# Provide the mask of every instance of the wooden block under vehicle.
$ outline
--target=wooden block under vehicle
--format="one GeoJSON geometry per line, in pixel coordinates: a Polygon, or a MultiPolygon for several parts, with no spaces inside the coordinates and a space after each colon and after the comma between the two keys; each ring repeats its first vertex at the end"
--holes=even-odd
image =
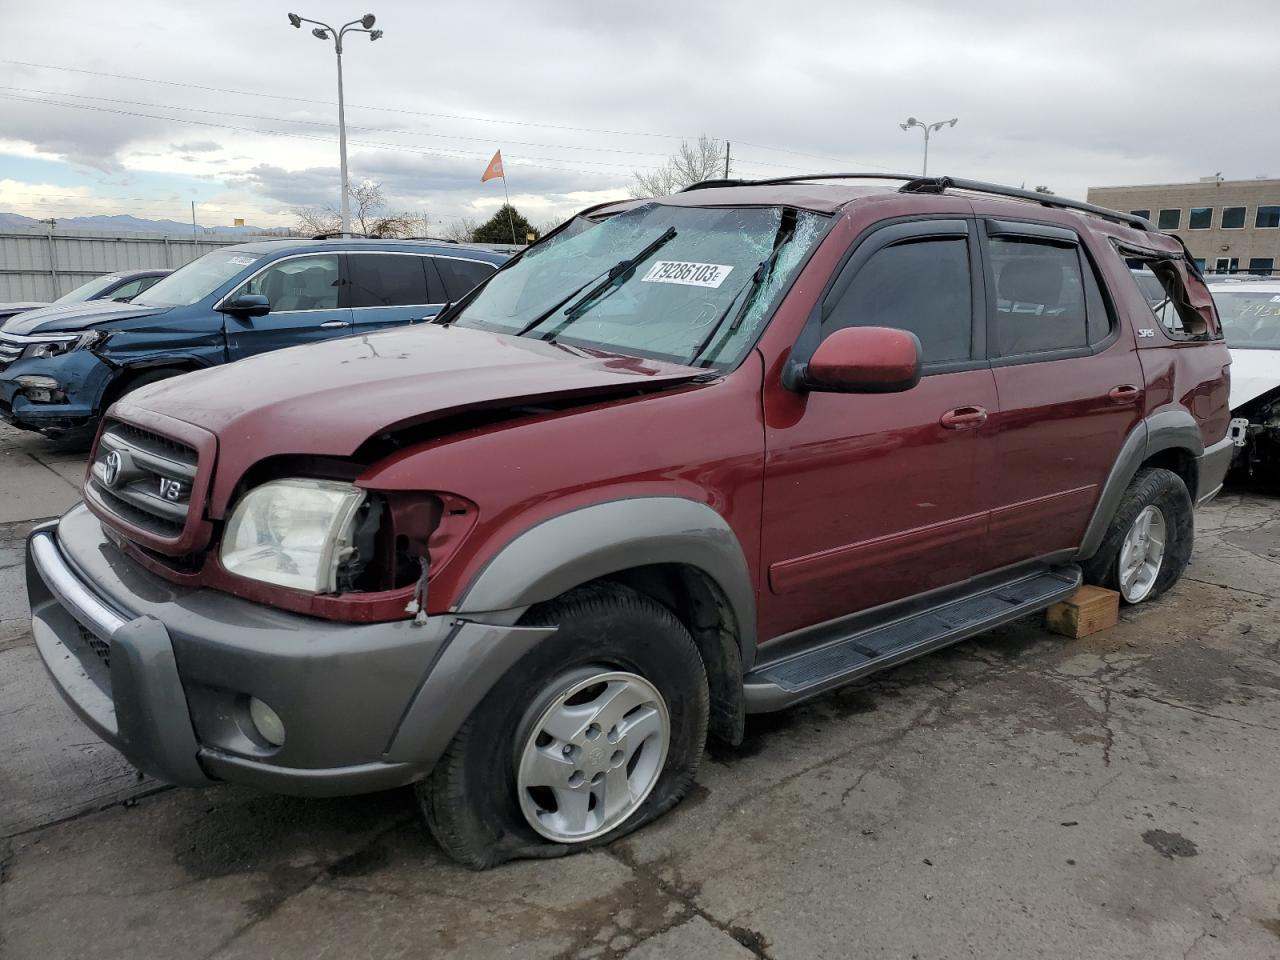
{"type": "Polygon", "coordinates": [[[1080,587],[1071,597],[1052,606],[1046,612],[1046,625],[1050,631],[1072,638],[1080,638],[1113,626],[1117,623],[1120,596],[1117,592],[1094,586],[1086,585],[1080,587]]]}

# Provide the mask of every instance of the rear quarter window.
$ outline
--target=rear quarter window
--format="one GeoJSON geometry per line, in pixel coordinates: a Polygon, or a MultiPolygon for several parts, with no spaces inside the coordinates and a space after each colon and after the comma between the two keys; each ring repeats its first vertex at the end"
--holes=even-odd
{"type": "Polygon", "coordinates": [[[496,268],[492,265],[484,262],[443,257],[435,257],[434,262],[444,284],[447,297],[451,301],[457,301],[478,284],[493,274],[496,268]]]}

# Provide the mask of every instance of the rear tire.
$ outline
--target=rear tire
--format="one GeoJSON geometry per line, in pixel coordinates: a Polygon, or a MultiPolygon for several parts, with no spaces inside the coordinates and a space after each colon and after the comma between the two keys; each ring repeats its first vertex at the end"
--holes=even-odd
{"type": "Polygon", "coordinates": [[[416,795],[426,823],[444,851],[462,864],[481,870],[515,858],[557,857],[610,842],[667,812],[691,788],[705,742],[709,710],[708,687],[703,663],[690,633],[666,608],[627,587],[586,587],[530,609],[522,621],[525,625],[556,624],[560,629],[505,673],[464,724],[416,795]]]}
{"type": "Polygon", "coordinates": [[[1177,581],[1189,562],[1194,543],[1194,518],[1192,501],[1184,481],[1169,469],[1149,467],[1139,471],[1126,490],[1097,553],[1083,565],[1086,582],[1117,591],[1125,603],[1133,605],[1155,599],[1177,581]]]}

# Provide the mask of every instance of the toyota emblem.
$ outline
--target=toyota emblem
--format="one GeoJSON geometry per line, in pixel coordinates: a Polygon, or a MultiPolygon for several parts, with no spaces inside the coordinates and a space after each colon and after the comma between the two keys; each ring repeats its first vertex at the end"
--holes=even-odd
{"type": "Polygon", "coordinates": [[[106,457],[104,462],[103,479],[107,486],[112,487],[115,485],[120,475],[123,465],[123,460],[119,451],[113,450],[106,457]]]}

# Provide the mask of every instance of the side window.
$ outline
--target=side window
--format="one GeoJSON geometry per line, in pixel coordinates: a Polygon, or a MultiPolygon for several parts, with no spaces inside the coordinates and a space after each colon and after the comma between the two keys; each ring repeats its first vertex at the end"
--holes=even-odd
{"type": "Polygon", "coordinates": [[[244,284],[234,295],[259,294],[267,297],[273,312],[336,309],[338,304],[338,257],[334,255],[318,255],[287,259],[270,266],[244,284]]]}
{"type": "Polygon", "coordinates": [[[411,255],[368,253],[348,254],[348,265],[350,281],[350,306],[354,308],[417,305],[429,303],[423,258],[411,255]]]}
{"type": "Polygon", "coordinates": [[[1006,357],[1085,347],[1105,339],[1110,331],[1110,319],[1095,276],[1077,246],[1019,238],[1000,237],[991,239],[989,248],[996,288],[995,319],[995,353],[1006,357]]]}
{"type": "Polygon", "coordinates": [[[153,276],[149,277],[141,278],[138,282],[140,285],[137,293],[144,292],[164,277],[161,276],[153,276]]]}
{"type": "Polygon", "coordinates": [[[118,287],[109,294],[110,299],[115,300],[127,300],[132,298],[146,288],[143,279],[136,279],[118,287]]]}
{"type": "Polygon", "coordinates": [[[435,257],[434,262],[444,283],[447,297],[450,301],[457,301],[475,286],[492,275],[496,268],[486,263],[443,257],[435,257]]]}
{"type": "Polygon", "coordinates": [[[921,340],[924,363],[967,359],[971,357],[972,325],[971,279],[967,239],[961,236],[901,242],[878,251],[863,265],[838,301],[824,311],[823,335],[840,328],[855,326],[882,326],[912,331],[921,340]]]}

